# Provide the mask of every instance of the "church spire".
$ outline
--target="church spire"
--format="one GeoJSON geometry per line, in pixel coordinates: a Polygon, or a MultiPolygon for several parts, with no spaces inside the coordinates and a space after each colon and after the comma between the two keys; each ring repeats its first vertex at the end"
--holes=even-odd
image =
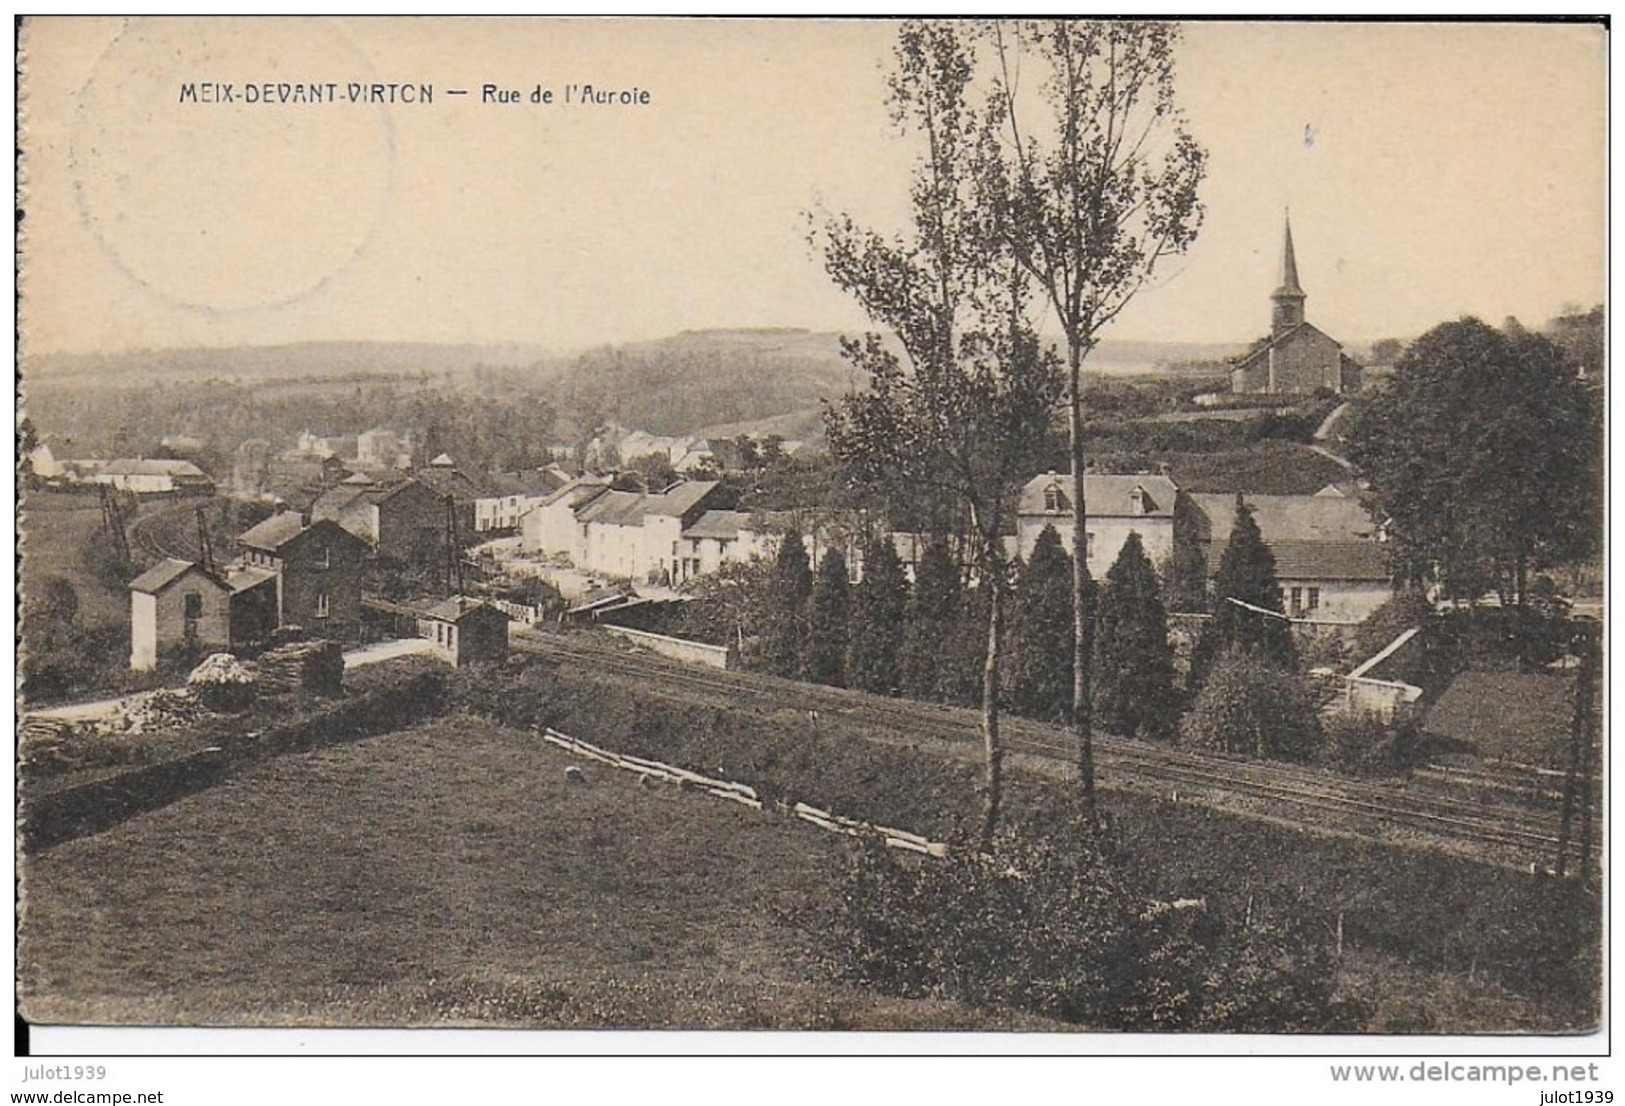
{"type": "Polygon", "coordinates": [[[1288,211],[1285,224],[1281,271],[1281,284],[1273,294],[1272,332],[1277,335],[1303,322],[1306,295],[1299,282],[1290,222],[1290,216],[1288,211]]]}

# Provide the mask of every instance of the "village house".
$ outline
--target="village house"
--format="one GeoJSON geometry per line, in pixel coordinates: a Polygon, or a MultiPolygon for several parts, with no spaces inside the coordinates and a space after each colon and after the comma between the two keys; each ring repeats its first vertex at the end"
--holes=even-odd
{"type": "Polygon", "coordinates": [[[277,626],[293,626],[336,633],[359,622],[363,566],[368,552],[366,542],[329,518],[308,521],[297,512],[281,512],[242,533],[238,539],[245,567],[267,570],[275,575],[277,626]]]}
{"type": "Polygon", "coordinates": [[[475,499],[474,531],[481,533],[515,529],[526,512],[539,505],[570,480],[554,466],[545,469],[515,473],[497,473],[486,476],[484,493],[475,499]]]}
{"type": "Polygon", "coordinates": [[[160,652],[174,648],[227,648],[232,644],[229,584],[193,562],[167,558],[131,581],[131,670],[149,671],[157,667],[160,652]]]}
{"type": "MultiPolygon", "coordinates": [[[[1148,558],[1160,568],[1173,552],[1175,536],[1175,510],[1179,489],[1167,475],[1117,475],[1087,473],[1085,479],[1086,542],[1088,569],[1099,580],[1114,564],[1130,532],[1138,533],[1148,558]]],[[[1017,552],[1029,559],[1044,528],[1054,526],[1065,550],[1072,550],[1074,510],[1072,476],[1051,472],[1028,481],[1020,493],[1017,508],[1017,552]]]]}
{"type": "Polygon", "coordinates": [[[1272,295],[1272,323],[1270,335],[1256,343],[1246,354],[1232,363],[1231,386],[1233,393],[1309,394],[1323,389],[1338,394],[1360,389],[1360,367],[1344,353],[1341,345],[1304,319],[1306,295],[1299,282],[1289,219],[1285,231],[1280,285],[1272,295]]]}
{"type": "Polygon", "coordinates": [[[433,564],[444,558],[447,545],[447,513],[444,499],[414,477],[382,482],[360,472],[320,495],[311,506],[312,518],[331,520],[370,544],[379,555],[415,564],[433,564]]]}
{"type": "Polygon", "coordinates": [[[671,558],[671,581],[674,586],[716,571],[726,564],[747,562],[754,557],[767,557],[770,544],[770,535],[757,529],[750,513],[734,510],[706,510],[680,532],[678,548],[671,558]]]}
{"type": "Polygon", "coordinates": [[[1206,565],[1209,581],[1215,576],[1235,521],[1238,497],[1249,507],[1265,544],[1274,556],[1283,609],[1291,617],[1326,623],[1355,624],[1361,622],[1392,595],[1392,578],[1380,527],[1356,497],[1323,493],[1312,495],[1236,495],[1232,493],[1196,493],[1188,496],[1190,507],[1181,538],[1195,543],[1206,565]]]}
{"type": "Polygon", "coordinates": [[[501,661],[507,654],[509,643],[509,619],[507,615],[484,601],[461,596],[455,596],[439,602],[422,613],[418,620],[419,635],[436,643],[454,666],[485,661],[501,661]]]}
{"type": "Polygon", "coordinates": [[[520,516],[521,551],[528,554],[574,558],[578,546],[576,512],[594,499],[608,491],[611,483],[608,477],[588,474],[574,478],[520,516]]]}

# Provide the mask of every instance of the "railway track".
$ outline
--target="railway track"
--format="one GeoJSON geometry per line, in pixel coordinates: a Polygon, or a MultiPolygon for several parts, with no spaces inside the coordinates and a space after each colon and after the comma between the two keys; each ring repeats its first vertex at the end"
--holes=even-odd
{"type": "MultiPolygon", "coordinates": [[[[1367,836],[1411,835],[1470,849],[1522,865],[1551,862],[1558,846],[1558,809],[1555,801],[1533,807],[1524,795],[1518,803],[1463,799],[1443,794],[1421,794],[1404,784],[1343,779],[1312,769],[1190,752],[1097,733],[1094,756],[1103,786],[1199,798],[1283,821],[1318,827],[1351,828],[1367,836]]],[[[980,716],[970,709],[894,700],[760,675],[697,669],[677,662],[561,636],[529,633],[515,636],[515,648],[568,658],[604,671],[770,711],[810,712],[863,725],[900,739],[933,740],[968,748],[980,743],[980,716]]],[[[1067,733],[1053,727],[1007,717],[1003,727],[1008,750],[1051,774],[1067,775],[1075,754],[1067,733]]],[[[1600,831],[1593,843],[1600,850],[1600,831]]]]}
{"type": "Polygon", "coordinates": [[[192,503],[185,501],[165,504],[138,515],[128,523],[127,536],[131,545],[160,558],[167,557],[194,562],[198,557],[195,528],[188,533],[187,525],[195,508],[192,503]]]}

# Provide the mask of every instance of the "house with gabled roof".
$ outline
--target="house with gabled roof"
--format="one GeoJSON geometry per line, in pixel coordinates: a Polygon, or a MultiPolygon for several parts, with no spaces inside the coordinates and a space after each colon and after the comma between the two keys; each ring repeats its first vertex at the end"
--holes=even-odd
{"type": "Polygon", "coordinates": [[[238,536],[245,567],[271,572],[275,576],[277,626],[299,626],[308,630],[351,627],[359,621],[363,567],[369,550],[366,541],[330,519],[307,520],[296,511],[276,514],[238,536]]]}
{"type": "Polygon", "coordinates": [[[380,481],[360,472],[318,496],[311,508],[312,519],[330,519],[370,544],[378,554],[415,564],[434,564],[445,557],[447,537],[447,512],[444,498],[416,478],[380,481]]]}
{"type": "Polygon", "coordinates": [[[521,534],[521,550],[526,553],[575,558],[578,551],[578,528],[576,512],[597,497],[609,491],[612,482],[608,477],[591,474],[584,474],[570,480],[521,515],[519,523],[521,534]]]}
{"type": "Polygon", "coordinates": [[[139,672],[155,669],[162,651],[174,648],[228,648],[231,644],[230,588],[226,581],[194,562],[167,557],[131,581],[131,641],[130,668],[139,672]]]}
{"type": "Polygon", "coordinates": [[[1190,508],[1182,520],[1182,539],[1194,542],[1205,564],[1209,581],[1215,578],[1239,508],[1244,502],[1273,558],[1284,610],[1290,617],[1322,622],[1350,624],[1361,622],[1393,594],[1393,578],[1381,527],[1358,499],[1342,495],[1239,495],[1232,493],[1196,493],[1188,496],[1190,508]]]}
{"type": "MultiPolygon", "coordinates": [[[[1159,474],[1084,474],[1087,560],[1090,573],[1098,580],[1112,567],[1130,533],[1137,533],[1152,564],[1161,566],[1173,552],[1176,501],[1181,491],[1168,476],[1159,474]]],[[[1026,482],[1017,501],[1017,551],[1023,558],[1030,557],[1044,528],[1054,526],[1065,550],[1071,550],[1074,527],[1073,481],[1071,475],[1050,472],[1026,482]]]]}

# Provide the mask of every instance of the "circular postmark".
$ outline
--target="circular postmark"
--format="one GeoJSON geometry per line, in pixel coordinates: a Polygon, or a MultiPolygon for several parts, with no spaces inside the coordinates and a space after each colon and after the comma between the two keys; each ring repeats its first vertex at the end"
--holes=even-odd
{"type": "Polygon", "coordinates": [[[362,256],[381,225],[392,193],[396,140],[387,104],[261,95],[267,86],[341,87],[372,79],[373,67],[335,20],[312,18],[169,18],[132,20],[112,43],[78,93],[68,152],[80,218],[116,266],[133,281],[173,303],[208,312],[231,312],[278,306],[310,297],[362,256]]]}

